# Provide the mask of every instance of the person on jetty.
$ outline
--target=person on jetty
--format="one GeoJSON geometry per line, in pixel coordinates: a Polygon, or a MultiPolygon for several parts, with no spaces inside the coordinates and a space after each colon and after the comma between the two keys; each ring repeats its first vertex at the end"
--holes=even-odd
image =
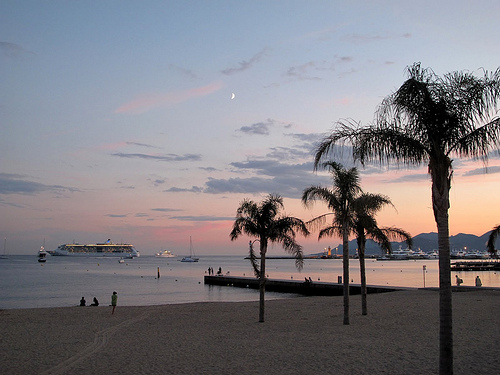
{"type": "Polygon", "coordinates": [[[94,297],[93,299],[93,303],[89,306],[99,306],[99,303],[96,297],[94,297]]]}
{"type": "Polygon", "coordinates": [[[114,291],[111,298],[112,312],[113,315],[114,313],[116,308],[117,302],[117,293],[118,292],[114,291]]]}
{"type": "Polygon", "coordinates": [[[82,297],[80,301],[80,306],[86,306],[86,301],[84,297],[82,297]]]}
{"type": "Polygon", "coordinates": [[[475,282],[475,286],[477,287],[481,287],[482,286],[482,282],[479,276],[476,276],[475,282]]]}
{"type": "Polygon", "coordinates": [[[459,286],[463,283],[463,279],[462,279],[456,275],[456,285],[459,286]]]}

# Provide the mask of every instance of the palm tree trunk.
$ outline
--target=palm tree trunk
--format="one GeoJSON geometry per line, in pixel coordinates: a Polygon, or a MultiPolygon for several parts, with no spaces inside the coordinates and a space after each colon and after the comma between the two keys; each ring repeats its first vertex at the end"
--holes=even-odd
{"type": "Polygon", "coordinates": [[[432,198],[434,214],[438,232],[439,262],[439,317],[440,325],[439,340],[440,344],[439,367],[439,375],[449,375],[453,374],[453,343],[452,320],[452,299],[451,278],[450,255],[449,230],[449,193],[451,181],[451,175],[449,166],[452,162],[448,160],[450,164],[442,163],[436,168],[431,168],[432,184],[432,198]]]}
{"type": "Polygon", "coordinates": [[[261,262],[259,278],[259,290],[260,294],[259,315],[259,322],[264,322],[265,304],[265,280],[266,282],[265,273],[265,266],[267,245],[261,240],[261,248],[260,250],[261,262]]]}
{"type": "Polygon", "coordinates": [[[366,278],[365,255],[365,244],[362,240],[361,243],[358,243],[358,251],[360,266],[361,289],[362,312],[362,315],[367,315],[367,293],[366,278]]]}
{"type": "Polygon", "coordinates": [[[347,225],[344,219],[343,230],[343,279],[344,277],[343,284],[343,296],[344,310],[343,325],[350,325],[349,318],[349,251],[348,234],[347,225]]]}

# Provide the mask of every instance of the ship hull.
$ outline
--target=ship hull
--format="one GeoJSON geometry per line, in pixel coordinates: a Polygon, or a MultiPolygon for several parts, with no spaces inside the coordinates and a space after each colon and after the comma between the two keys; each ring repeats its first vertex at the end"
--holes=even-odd
{"type": "Polygon", "coordinates": [[[61,245],[54,251],[52,255],[57,256],[89,257],[108,257],[131,258],[139,257],[140,253],[130,244],[111,244],[108,243],[104,244],[89,244],[85,245],[75,244],[67,244],[61,245]]]}

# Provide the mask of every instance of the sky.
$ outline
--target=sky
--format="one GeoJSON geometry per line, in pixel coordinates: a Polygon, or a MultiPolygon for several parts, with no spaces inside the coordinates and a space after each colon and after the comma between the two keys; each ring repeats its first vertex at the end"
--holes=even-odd
{"type": "MultiPolygon", "coordinates": [[[[33,1],[3,0],[0,4],[0,230],[8,254],[34,254],[44,242],[48,250],[64,243],[130,242],[145,256],[167,248],[178,255],[188,255],[190,236],[197,255],[247,255],[248,236],[231,242],[229,236],[238,206],[244,198],[260,202],[269,192],[283,196],[286,214],[307,220],[328,211],[321,202],[308,209],[299,201],[303,190],[311,185],[331,186],[331,179],[325,172],[313,172],[313,147],[344,118],[369,124],[380,102],[405,82],[405,68],[417,61],[440,75],[461,69],[481,75],[500,67],[500,50],[498,46],[500,2],[494,1],[319,1],[124,1],[33,1]]],[[[413,235],[436,231],[431,205],[430,180],[425,166],[387,171],[371,166],[360,170],[363,190],[389,196],[395,207],[383,209],[377,218],[380,225],[401,227],[413,235]]],[[[498,184],[500,180],[500,160],[492,154],[486,171],[481,163],[460,159],[453,160],[455,171],[451,189],[450,234],[467,233],[482,235],[500,223],[498,184]]],[[[339,245],[339,237],[318,241],[316,232],[307,238],[297,237],[306,254],[339,245]]],[[[270,254],[284,254],[279,245],[269,249],[270,254]]]]}

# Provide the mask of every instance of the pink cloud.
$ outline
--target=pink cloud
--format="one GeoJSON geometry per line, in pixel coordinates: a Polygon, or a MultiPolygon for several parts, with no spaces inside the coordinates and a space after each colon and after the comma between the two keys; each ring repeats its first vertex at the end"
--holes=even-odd
{"type": "Polygon", "coordinates": [[[353,101],[352,98],[345,97],[341,99],[338,102],[339,104],[343,106],[347,106],[351,105],[353,101]]]}
{"type": "Polygon", "coordinates": [[[184,102],[193,98],[204,96],[220,90],[223,86],[222,82],[214,82],[204,86],[175,92],[171,92],[164,94],[160,94],[146,95],[135,99],[122,105],[113,112],[117,113],[141,114],[157,107],[167,106],[184,102]]]}

